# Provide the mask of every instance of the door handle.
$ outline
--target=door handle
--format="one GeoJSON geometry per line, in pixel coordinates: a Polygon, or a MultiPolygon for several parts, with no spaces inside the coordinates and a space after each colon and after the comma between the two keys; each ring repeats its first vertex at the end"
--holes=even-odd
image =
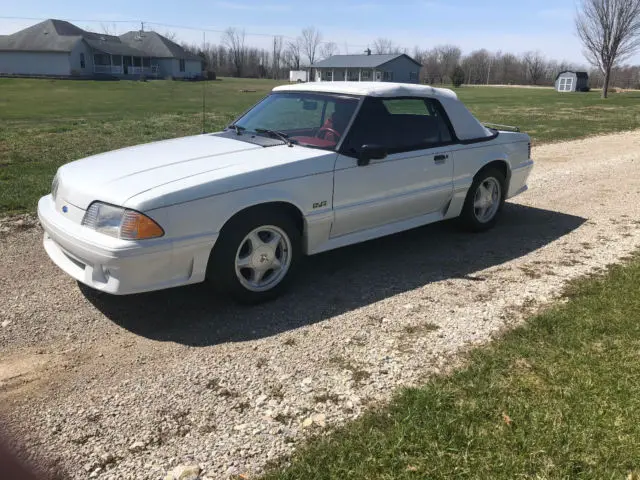
{"type": "Polygon", "coordinates": [[[441,154],[439,155],[435,155],[434,157],[434,161],[437,163],[441,163],[447,160],[449,156],[446,154],[441,154]]]}

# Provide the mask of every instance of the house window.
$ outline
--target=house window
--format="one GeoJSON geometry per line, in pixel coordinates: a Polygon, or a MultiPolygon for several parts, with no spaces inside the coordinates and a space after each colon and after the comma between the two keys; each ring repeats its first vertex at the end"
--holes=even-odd
{"type": "Polygon", "coordinates": [[[333,71],[331,70],[324,70],[322,73],[323,80],[326,81],[332,81],[333,79],[333,71]]]}
{"type": "Polygon", "coordinates": [[[84,69],[86,68],[85,57],[84,53],[80,53],[80,66],[83,70],[84,69]]]}
{"type": "Polygon", "coordinates": [[[184,59],[180,59],[179,62],[179,71],[181,72],[185,72],[186,68],[185,65],[185,61],[184,59]]]}
{"type": "Polygon", "coordinates": [[[143,57],[143,59],[142,63],[143,67],[150,67],[151,63],[150,62],[150,58],[148,57],[143,57]]]}
{"type": "Polygon", "coordinates": [[[418,78],[418,73],[413,71],[409,73],[409,80],[417,80],[418,78]]]}
{"type": "Polygon", "coordinates": [[[383,75],[383,80],[386,81],[393,81],[393,72],[391,72],[385,71],[383,75]]]}
{"type": "Polygon", "coordinates": [[[358,81],[359,79],[359,72],[356,70],[348,70],[347,75],[348,82],[349,81],[358,81]]]}
{"type": "Polygon", "coordinates": [[[371,78],[371,71],[369,70],[362,70],[361,73],[361,80],[364,81],[369,81],[371,78]]]}
{"type": "Polygon", "coordinates": [[[376,71],[375,74],[375,81],[381,81],[382,77],[382,72],[380,71],[376,71]]]}

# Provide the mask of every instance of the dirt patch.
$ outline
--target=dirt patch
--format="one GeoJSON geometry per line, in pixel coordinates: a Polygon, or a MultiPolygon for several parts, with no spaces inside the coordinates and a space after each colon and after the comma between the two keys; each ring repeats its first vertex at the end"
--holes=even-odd
{"type": "Polygon", "coordinates": [[[66,356],[61,354],[33,353],[26,353],[23,352],[11,355],[0,360],[0,398],[6,399],[20,395],[24,395],[37,387],[39,383],[43,381],[50,382],[52,373],[60,370],[66,363],[66,356]]]}

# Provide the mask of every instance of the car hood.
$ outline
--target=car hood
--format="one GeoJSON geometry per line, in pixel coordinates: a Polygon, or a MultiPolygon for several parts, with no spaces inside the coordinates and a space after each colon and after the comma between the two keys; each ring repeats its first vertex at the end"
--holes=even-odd
{"type": "MultiPolygon", "coordinates": [[[[73,205],[85,210],[95,200],[122,206],[137,207],[127,204],[128,199],[162,186],[165,192],[168,184],[176,184],[192,177],[206,175],[207,181],[233,178],[245,173],[267,168],[276,163],[281,164],[284,156],[288,162],[316,156],[328,152],[298,147],[290,148],[284,145],[266,147],[210,134],[206,134],[145,144],[99,154],[64,165],[58,172],[58,196],[73,205]]],[[[224,181],[224,189],[240,188],[250,186],[224,181]]],[[[210,193],[222,193],[219,189],[210,193]]]]}

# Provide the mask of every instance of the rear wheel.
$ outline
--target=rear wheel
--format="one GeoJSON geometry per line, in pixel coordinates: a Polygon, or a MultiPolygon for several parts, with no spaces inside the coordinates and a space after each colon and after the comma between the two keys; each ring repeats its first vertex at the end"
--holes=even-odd
{"type": "Polygon", "coordinates": [[[487,230],[493,227],[497,221],[505,199],[505,178],[503,173],[498,169],[492,167],[478,173],[475,178],[468,192],[462,212],[460,216],[460,221],[463,227],[471,231],[479,232],[487,230]]]}
{"type": "Polygon", "coordinates": [[[275,298],[286,289],[295,271],[300,253],[301,234],[294,221],[287,212],[269,208],[258,208],[245,213],[229,222],[223,229],[209,262],[208,277],[218,288],[231,295],[241,303],[255,304],[275,298]]]}

